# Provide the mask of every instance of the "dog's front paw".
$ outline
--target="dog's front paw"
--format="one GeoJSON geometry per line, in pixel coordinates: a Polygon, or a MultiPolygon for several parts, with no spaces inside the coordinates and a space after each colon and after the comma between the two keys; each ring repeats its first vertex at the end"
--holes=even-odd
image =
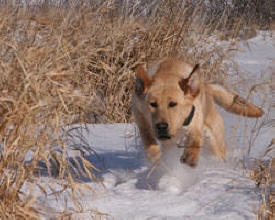
{"type": "Polygon", "coordinates": [[[199,154],[199,150],[198,149],[194,150],[190,151],[192,150],[186,150],[186,148],[183,154],[180,159],[181,163],[185,163],[189,165],[189,166],[194,168],[197,167],[198,163],[199,154]]]}
{"type": "Polygon", "coordinates": [[[146,154],[147,158],[150,162],[154,163],[160,160],[161,156],[161,151],[159,146],[157,145],[151,145],[150,147],[146,149],[146,154]]]}

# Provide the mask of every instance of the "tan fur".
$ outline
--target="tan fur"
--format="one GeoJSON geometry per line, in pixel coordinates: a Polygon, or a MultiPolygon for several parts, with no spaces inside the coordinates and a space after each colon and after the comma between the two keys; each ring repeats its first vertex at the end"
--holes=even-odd
{"type": "Polygon", "coordinates": [[[183,132],[186,138],[184,145],[184,152],[180,159],[182,163],[186,163],[194,168],[197,164],[201,148],[204,144],[204,137],[207,136],[209,140],[208,146],[214,154],[220,159],[225,159],[226,151],[224,125],[223,118],[218,112],[215,105],[214,100],[228,111],[238,114],[251,117],[259,117],[264,113],[261,109],[242,98],[219,85],[206,83],[200,79],[199,69],[199,65],[193,66],[174,58],[165,58],[146,70],[141,65],[136,69],[137,77],[136,88],[132,97],[132,108],[136,123],[138,126],[148,159],[153,162],[158,161],[161,157],[161,151],[158,143],[161,144],[164,150],[172,145],[177,145],[176,143],[183,132]],[[190,116],[192,111],[192,105],[195,110],[190,124],[182,126],[190,116]]]}

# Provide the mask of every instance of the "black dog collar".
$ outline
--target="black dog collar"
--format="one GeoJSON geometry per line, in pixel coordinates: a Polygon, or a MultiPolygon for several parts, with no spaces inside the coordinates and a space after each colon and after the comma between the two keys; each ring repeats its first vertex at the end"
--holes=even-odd
{"type": "Polygon", "coordinates": [[[183,126],[188,126],[191,122],[194,115],[195,109],[194,105],[193,104],[191,111],[189,115],[185,120],[183,124],[183,126]]]}

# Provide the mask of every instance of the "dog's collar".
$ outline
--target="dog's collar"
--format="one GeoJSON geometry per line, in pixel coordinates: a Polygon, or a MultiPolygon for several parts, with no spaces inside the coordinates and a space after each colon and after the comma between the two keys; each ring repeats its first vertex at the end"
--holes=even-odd
{"type": "Polygon", "coordinates": [[[188,126],[191,122],[194,115],[195,109],[194,105],[193,104],[191,111],[189,115],[185,120],[183,124],[183,126],[188,126]]]}

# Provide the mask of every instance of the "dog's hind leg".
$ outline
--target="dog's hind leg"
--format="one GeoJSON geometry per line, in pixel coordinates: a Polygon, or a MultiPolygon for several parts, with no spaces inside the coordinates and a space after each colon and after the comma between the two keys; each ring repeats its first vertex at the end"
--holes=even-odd
{"type": "Polygon", "coordinates": [[[205,126],[206,136],[209,138],[208,147],[213,154],[220,159],[223,160],[225,159],[227,150],[225,140],[225,133],[224,122],[222,116],[217,112],[216,112],[215,116],[215,120],[213,117],[211,123],[205,124],[205,126]]]}

